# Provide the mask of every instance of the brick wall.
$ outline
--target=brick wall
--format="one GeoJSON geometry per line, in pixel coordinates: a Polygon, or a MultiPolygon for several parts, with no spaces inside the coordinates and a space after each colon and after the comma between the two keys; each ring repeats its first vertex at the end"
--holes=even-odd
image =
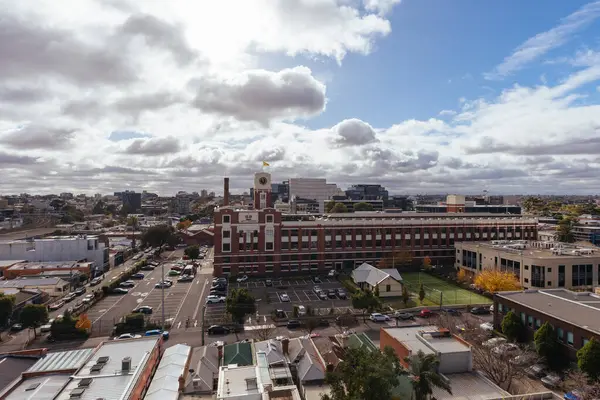
{"type": "Polygon", "coordinates": [[[394,350],[400,362],[404,367],[408,367],[407,363],[403,360],[410,355],[410,350],[399,341],[389,334],[386,329],[382,328],[380,330],[380,349],[383,351],[384,348],[389,346],[394,350]]]}

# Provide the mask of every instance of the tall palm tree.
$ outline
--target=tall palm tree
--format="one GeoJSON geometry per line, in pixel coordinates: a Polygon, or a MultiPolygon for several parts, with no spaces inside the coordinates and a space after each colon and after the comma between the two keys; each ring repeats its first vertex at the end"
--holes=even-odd
{"type": "Polygon", "coordinates": [[[414,395],[414,400],[427,400],[429,396],[433,393],[433,388],[440,388],[452,394],[450,385],[438,371],[439,361],[435,354],[425,354],[421,350],[414,356],[404,358],[409,366],[408,371],[413,389],[414,395]]]}
{"type": "Polygon", "coordinates": [[[135,252],[136,247],[135,234],[136,229],[138,226],[138,218],[134,216],[130,216],[128,219],[128,220],[127,224],[131,226],[132,232],[132,248],[135,252]]]}

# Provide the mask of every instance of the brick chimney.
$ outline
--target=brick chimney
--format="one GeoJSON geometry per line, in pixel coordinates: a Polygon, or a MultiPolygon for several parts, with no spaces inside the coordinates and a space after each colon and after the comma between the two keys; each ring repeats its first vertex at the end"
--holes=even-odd
{"type": "Polygon", "coordinates": [[[184,375],[180,375],[178,379],[178,391],[181,393],[183,393],[185,388],[185,378],[182,376],[184,375]]]}
{"type": "Polygon", "coordinates": [[[223,202],[223,206],[228,206],[229,204],[229,177],[225,177],[224,180],[224,189],[223,202]]]}
{"type": "Polygon", "coordinates": [[[281,340],[282,346],[282,350],[283,354],[288,355],[289,355],[289,339],[287,338],[285,338],[281,340]]]}

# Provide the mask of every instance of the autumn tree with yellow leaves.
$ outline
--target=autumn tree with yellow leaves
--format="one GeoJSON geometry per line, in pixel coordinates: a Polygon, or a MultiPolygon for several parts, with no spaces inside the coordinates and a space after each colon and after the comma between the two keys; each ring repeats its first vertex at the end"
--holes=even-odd
{"type": "Polygon", "coordinates": [[[505,291],[519,290],[521,287],[516,275],[510,272],[495,270],[483,270],[475,279],[475,285],[486,291],[493,293],[505,291]]]}
{"type": "Polygon", "coordinates": [[[472,281],[472,277],[463,269],[461,268],[457,273],[457,281],[463,283],[469,283],[472,281]]]}

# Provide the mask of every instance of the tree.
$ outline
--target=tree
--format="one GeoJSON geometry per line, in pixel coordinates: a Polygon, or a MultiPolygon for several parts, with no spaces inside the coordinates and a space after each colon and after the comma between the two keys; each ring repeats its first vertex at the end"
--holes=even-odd
{"type": "Polygon", "coordinates": [[[327,202],[325,206],[325,209],[326,213],[331,213],[336,204],[335,201],[331,200],[332,201],[327,202]]]}
{"type": "Polygon", "coordinates": [[[592,380],[597,381],[600,376],[600,342],[593,338],[577,351],[577,360],[578,366],[580,370],[588,375],[592,380]]]}
{"type": "Polygon", "coordinates": [[[562,358],[560,351],[560,345],[557,340],[555,331],[552,326],[547,321],[539,327],[534,335],[535,348],[538,355],[546,360],[548,364],[552,369],[559,368],[562,358]]]}
{"type": "Polygon", "coordinates": [[[101,200],[99,200],[94,206],[92,212],[94,214],[104,214],[105,210],[105,205],[103,201],[101,200]]]}
{"type": "Polygon", "coordinates": [[[309,317],[307,318],[302,320],[302,329],[309,335],[311,335],[320,325],[320,319],[316,317],[309,317]]]}
{"type": "Polygon", "coordinates": [[[250,293],[247,289],[239,288],[231,291],[226,300],[226,312],[231,315],[232,318],[235,322],[243,324],[245,317],[248,315],[254,314],[256,310],[255,298],[250,293]]]}
{"type": "Polygon", "coordinates": [[[427,271],[431,270],[432,268],[432,262],[430,257],[429,256],[425,256],[423,260],[423,268],[427,271]]]}
{"type": "Polygon", "coordinates": [[[189,257],[189,259],[194,260],[198,259],[198,258],[200,254],[199,246],[197,245],[193,245],[185,248],[184,253],[185,255],[189,257]]]}
{"type": "Polygon", "coordinates": [[[348,211],[347,207],[342,203],[335,203],[331,211],[333,213],[347,213],[348,211]]]}
{"type": "Polygon", "coordinates": [[[486,291],[493,293],[504,291],[520,290],[520,284],[518,278],[512,273],[503,271],[486,269],[477,275],[475,279],[475,285],[476,285],[486,291]]]}
{"type": "Polygon", "coordinates": [[[176,226],[177,230],[186,230],[192,225],[192,221],[188,219],[187,219],[180,221],[176,226]]]}
{"type": "Polygon", "coordinates": [[[565,377],[563,384],[563,390],[566,392],[576,390],[580,395],[580,399],[596,399],[600,398],[600,382],[592,381],[588,375],[584,372],[575,370],[568,373],[565,377]]]}
{"type": "Polygon", "coordinates": [[[377,297],[369,290],[360,290],[352,295],[352,304],[353,308],[363,310],[363,319],[366,319],[366,313],[372,313],[381,306],[381,300],[377,297]]]}
{"type": "Polygon", "coordinates": [[[8,319],[12,316],[13,311],[15,302],[15,297],[11,295],[6,295],[0,292],[0,326],[4,326],[8,323],[8,319]]]}
{"type": "Polygon", "coordinates": [[[363,202],[359,202],[354,205],[353,208],[355,212],[368,211],[373,211],[374,209],[373,205],[369,203],[363,202]]]}
{"type": "Polygon", "coordinates": [[[403,284],[402,287],[402,291],[401,298],[402,296],[402,301],[405,307],[407,307],[410,300],[410,294],[406,285],[403,284]]]}
{"type": "Polygon", "coordinates": [[[571,243],[575,241],[574,234],[573,236],[572,229],[574,225],[575,225],[577,221],[575,217],[568,216],[559,221],[557,228],[557,235],[559,241],[564,242],[571,243]]]}
{"type": "Polygon", "coordinates": [[[420,284],[419,293],[419,299],[422,305],[424,299],[426,295],[423,283],[420,284]]]}
{"type": "Polygon", "coordinates": [[[440,362],[435,354],[426,354],[420,349],[414,357],[405,357],[405,361],[409,366],[408,371],[416,400],[426,400],[433,392],[433,388],[440,388],[452,395],[451,387],[446,379],[440,374],[437,371],[440,362]]]}
{"type": "Polygon", "coordinates": [[[143,246],[148,246],[156,248],[162,246],[166,244],[170,244],[174,239],[177,240],[179,239],[175,236],[171,227],[166,225],[158,225],[149,228],[146,232],[142,235],[141,240],[143,246]]]}
{"type": "Polygon", "coordinates": [[[379,400],[392,398],[392,390],[399,385],[399,376],[406,374],[399,362],[394,352],[389,346],[382,351],[371,351],[364,348],[355,348],[347,349],[335,372],[327,372],[325,380],[330,386],[330,394],[321,395],[321,400],[379,400]]]}
{"type": "Polygon", "coordinates": [[[378,298],[380,297],[380,292],[379,285],[376,285],[374,292],[374,296],[378,298]]]}
{"type": "Polygon", "coordinates": [[[457,281],[463,283],[469,283],[471,280],[470,276],[469,276],[465,270],[461,268],[457,273],[457,281]]]}
{"type": "Polygon", "coordinates": [[[502,320],[501,324],[502,332],[507,336],[509,340],[514,341],[521,339],[523,337],[524,329],[523,323],[517,315],[513,311],[509,311],[502,320]]]}
{"type": "Polygon", "coordinates": [[[48,320],[48,312],[47,307],[43,305],[31,304],[26,304],[23,308],[20,314],[20,320],[23,325],[34,330],[34,336],[37,336],[35,329],[48,320]]]}
{"type": "Polygon", "coordinates": [[[264,341],[268,340],[272,338],[276,335],[276,329],[275,325],[264,325],[256,327],[257,329],[252,330],[253,337],[258,341],[264,341]]]}

